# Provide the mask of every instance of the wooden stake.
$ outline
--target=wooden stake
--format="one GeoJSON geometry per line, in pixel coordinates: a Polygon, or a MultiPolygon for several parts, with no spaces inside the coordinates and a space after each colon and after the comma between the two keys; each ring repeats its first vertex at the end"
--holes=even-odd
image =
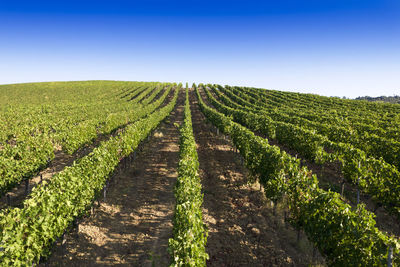
{"type": "Polygon", "coordinates": [[[360,196],[359,183],[359,179],[358,177],[357,184],[357,206],[360,202],[360,196]]]}
{"type": "Polygon", "coordinates": [[[29,191],[29,179],[25,180],[25,195],[27,195],[29,191]]]}
{"type": "Polygon", "coordinates": [[[298,229],[297,234],[297,242],[301,241],[300,240],[300,237],[301,233],[300,229],[298,229]]]}
{"type": "Polygon", "coordinates": [[[387,262],[387,266],[390,267],[394,266],[393,265],[392,263],[393,253],[393,249],[390,245],[389,247],[388,254],[387,262]]]}
{"type": "Polygon", "coordinates": [[[11,206],[11,197],[8,193],[6,196],[7,201],[7,205],[10,206],[11,206]]]}
{"type": "Polygon", "coordinates": [[[273,202],[273,214],[275,217],[276,213],[276,209],[277,203],[273,202]]]}
{"type": "Polygon", "coordinates": [[[343,179],[341,190],[341,196],[344,197],[345,182],[343,179]]]}
{"type": "Polygon", "coordinates": [[[66,242],[65,233],[65,232],[62,234],[61,241],[62,246],[64,246],[66,242]]]}
{"type": "MultiPolygon", "coordinates": [[[[357,205],[359,204],[360,200],[360,194],[359,185],[360,177],[358,177],[357,180],[357,205]]],[[[358,167],[360,170],[360,162],[358,162],[358,167]]]]}
{"type": "Polygon", "coordinates": [[[312,259],[312,265],[315,261],[316,253],[316,248],[317,247],[313,246],[312,259]]]}

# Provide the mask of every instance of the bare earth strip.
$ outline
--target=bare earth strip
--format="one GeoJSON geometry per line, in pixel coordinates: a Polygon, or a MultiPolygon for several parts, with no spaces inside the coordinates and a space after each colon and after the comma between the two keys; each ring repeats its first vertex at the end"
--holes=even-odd
{"type": "MultiPolygon", "coordinates": [[[[195,95],[192,90],[191,98],[194,134],[197,142],[204,198],[203,210],[204,220],[210,230],[207,245],[207,252],[210,257],[207,266],[308,266],[312,261],[312,248],[303,234],[297,242],[297,232],[290,226],[284,222],[283,211],[278,209],[275,215],[269,201],[265,197],[263,192],[259,190],[259,185],[248,183],[248,172],[240,161],[238,154],[233,151],[231,141],[226,140],[222,135],[217,135],[211,126],[206,124],[205,118],[199,109],[195,95]]],[[[323,265],[323,261],[317,253],[315,259],[323,265]]]]}
{"type": "Polygon", "coordinates": [[[101,201],[99,207],[95,209],[95,213],[78,224],[78,228],[66,235],[65,244],[56,246],[52,255],[43,266],[161,266],[167,266],[170,261],[167,250],[168,240],[172,235],[172,220],[175,201],[173,192],[173,188],[176,181],[179,156],[179,129],[175,126],[183,121],[183,95],[181,91],[177,106],[167,121],[163,122],[148,141],[142,147],[142,151],[137,153],[137,157],[129,167],[117,174],[107,194],[106,201],[101,201]]]}

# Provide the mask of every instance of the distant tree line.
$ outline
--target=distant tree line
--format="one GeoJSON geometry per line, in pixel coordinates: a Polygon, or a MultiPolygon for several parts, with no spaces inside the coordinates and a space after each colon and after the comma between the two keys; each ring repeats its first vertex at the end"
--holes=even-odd
{"type": "Polygon", "coordinates": [[[396,96],[384,96],[374,97],[366,96],[354,98],[357,100],[377,101],[383,102],[394,103],[400,104],[400,96],[398,95],[394,95],[396,96]]]}

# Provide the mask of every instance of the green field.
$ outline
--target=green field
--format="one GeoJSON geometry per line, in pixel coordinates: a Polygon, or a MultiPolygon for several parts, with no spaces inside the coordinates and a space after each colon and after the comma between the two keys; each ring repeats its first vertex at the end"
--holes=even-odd
{"type": "MultiPolygon", "coordinates": [[[[155,226],[142,229],[148,236],[147,249],[161,254],[156,257],[150,251],[145,258],[132,258],[120,248],[115,251],[124,255],[118,259],[122,265],[142,265],[152,260],[153,265],[192,266],[235,265],[222,256],[227,253],[248,261],[237,265],[290,265],[283,258],[291,258],[294,265],[363,266],[382,266],[391,263],[394,267],[400,263],[400,105],[386,103],[344,99],[258,88],[204,84],[185,86],[175,83],[104,81],[84,81],[13,84],[0,86],[0,191],[4,205],[0,214],[0,261],[2,266],[27,266],[57,262],[57,247],[77,229],[80,221],[90,222],[93,210],[98,209],[100,202],[113,203],[113,196],[106,198],[106,193],[125,171],[134,169],[134,163],[142,150],[157,144],[163,138],[179,145],[179,162],[175,168],[177,175],[170,189],[166,189],[151,201],[163,203],[164,195],[175,199],[175,205],[166,208],[175,216],[164,219],[165,233],[155,226]],[[236,171],[227,167],[232,163],[231,156],[240,159],[235,164],[245,170],[237,172],[246,177],[243,187],[256,184],[261,188],[253,192],[262,193],[263,200],[271,210],[270,217],[284,225],[274,227],[269,233],[263,232],[267,225],[260,220],[242,223],[251,227],[238,236],[238,244],[218,245],[234,229],[244,228],[239,221],[226,228],[221,226],[229,217],[212,210],[207,201],[209,196],[219,194],[211,192],[205,181],[219,170],[224,173],[236,171]],[[286,251],[280,256],[268,257],[268,248],[260,249],[260,237],[254,246],[244,238],[254,233],[258,236],[278,236],[283,233],[298,236],[296,241],[281,241],[291,248],[286,250],[272,246],[271,251],[286,251]],[[73,158],[73,163],[65,164],[43,181],[35,178],[58,166],[58,158],[73,158]],[[221,159],[213,159],[211,152],[198,155],[196,151],[202,146],[221,151],[221,159]],[[202,170],[205,163],[204,156],[215,165],[215,170],[202,170]],[[212,142],[225,143],[226,151],[212,142]],[[199,141],[202,134],[208,134],[207,141],[199,141]]],[[[81,249],[88,261],[73,264],[112,265],[113,261],[105,262],[96,259],[96,249],[76,248],[67,244],[67,256],[60,265],[80,259],[70,252],[81,249]]],[[[142,177],[150,167],[162,170],[163,166],[161,157],[143,167],[142,177]]],[[[134,188],[137,181],[133,179],[128,184],[134,188]]],[[[158,187],[148,186],[155,195],[158,187]]],[[[133,251],[138,244],[132,241],[130,246],[133,251]]],[[[124,209],[123,203],[112,206],[124,209]]],[[[161,174],[153,179],[164,179],[161,174]]],[[[120,243],[127,241],[121,237],[120,243]]]]}

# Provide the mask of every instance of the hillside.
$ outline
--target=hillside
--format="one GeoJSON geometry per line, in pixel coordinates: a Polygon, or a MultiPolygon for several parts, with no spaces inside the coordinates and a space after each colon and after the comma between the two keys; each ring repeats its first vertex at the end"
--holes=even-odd
{"type": "Polygon", "coordinates": [[[141,82],[88,81],[0,85],[0,189],[2,201],[0,216],[0,265],[85,266],[93,265],[108,266],[120,265],[133,266],[311,266],[375,266],[400,263],[400,198],[400,106],[384,103],[343,99],[257,88],[203,84],[189,86],[175,83],[141,82]]]}

